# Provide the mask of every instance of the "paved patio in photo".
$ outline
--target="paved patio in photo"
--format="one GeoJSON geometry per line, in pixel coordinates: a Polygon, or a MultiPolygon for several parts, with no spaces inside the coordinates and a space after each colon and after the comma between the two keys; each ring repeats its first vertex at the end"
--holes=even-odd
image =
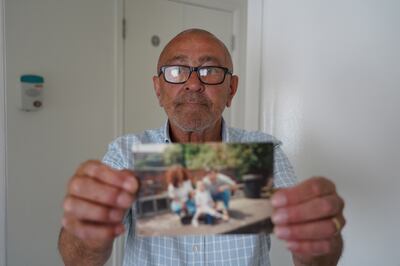
{"type": "Polygon", "coordinates": [[[152,217],[141,218],[137,220],[137,231],[139,235],[146,236],[161,236],[184,235],[226,234],[229,233],[256,233],[262,231],[269,233],[272,229],[272,225],[270,219],[272,212],[272,208],[269,199],[262,198],[262,199],[237,198],[231,200],[230,205],[229,213],[231,217],[229,221],[223,221],[219,218],[217,223],[213,225],[200,224],[197,228],[191,225],[182,225],[178,216],[172,213],[159,214],[152,217]]]}

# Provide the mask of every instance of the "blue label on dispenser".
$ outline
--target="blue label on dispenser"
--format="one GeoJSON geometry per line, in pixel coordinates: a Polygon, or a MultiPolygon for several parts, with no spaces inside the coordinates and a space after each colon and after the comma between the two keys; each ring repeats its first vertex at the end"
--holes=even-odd
{"type": "Polygon", "coordinates": [[[30,83],[35,84],[40,83],[44,83],[44,78],[42,76],[34,75],[22,75],[20,79],[21,82],[26,83],[30,83]]]}

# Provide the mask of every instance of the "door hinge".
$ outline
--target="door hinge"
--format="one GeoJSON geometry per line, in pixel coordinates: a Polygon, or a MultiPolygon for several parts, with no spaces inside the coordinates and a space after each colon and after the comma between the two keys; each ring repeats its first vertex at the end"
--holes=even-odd
{"type": "Polygon", "coordinates": [[[125,41],[126,37],[126,31],[127,25],[125,17],[123,20],[122,18],[122,37],[125,41]]]}
{"type": "Polygon", "coordinates": [[[235,47],[235,35],[232,35],[231,38],[231,51],[234,51],[235,47]]]}

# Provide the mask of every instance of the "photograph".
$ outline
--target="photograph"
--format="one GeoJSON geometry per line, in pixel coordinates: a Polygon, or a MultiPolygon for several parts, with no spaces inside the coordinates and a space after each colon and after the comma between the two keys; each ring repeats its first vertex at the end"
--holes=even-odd
{"type": "Polygon", "coordinates": [[[271,233],[272,229],[271,217],[272,209],[269,199],[273,192],[273,143],[213,143],[199,144],[139,144],[132,147],[134,171],[140,182],[140,193],[135,205],[136,223],[136,233],[141,236],[170,236],[189,235],[271,233]]]}

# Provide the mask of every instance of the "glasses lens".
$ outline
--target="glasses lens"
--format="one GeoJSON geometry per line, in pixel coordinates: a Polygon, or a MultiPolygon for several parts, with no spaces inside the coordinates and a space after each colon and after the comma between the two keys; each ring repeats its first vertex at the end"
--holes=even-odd
{"type": "Polygon", "coordinates": [[[167,82],[176,83],[180,83],[184,82],[188,79],[190,72],[190,68],[182,66],[168,66],[164,68],[164,75],[165,79],[167,82]]]}
{"type": "Polygon", "coordinates": [[[200,67],[198,73],[199,73],[199,77],[202,82],[209,84],[216,84],[220,83],[224,80],[225,72],[223,68],[215,67],[200,67]]]}

